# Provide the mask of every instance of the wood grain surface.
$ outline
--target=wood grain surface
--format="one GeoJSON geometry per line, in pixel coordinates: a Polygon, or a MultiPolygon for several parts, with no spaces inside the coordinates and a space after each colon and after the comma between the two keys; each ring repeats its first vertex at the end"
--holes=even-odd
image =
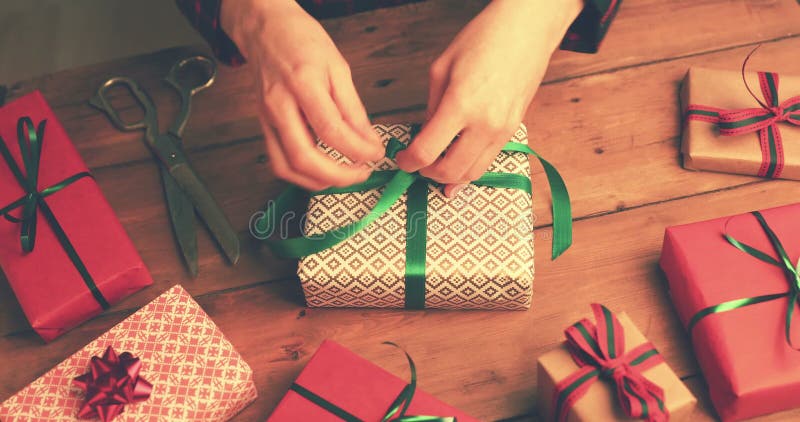
{"type": "MultiPolygon", "coordinates": [[[[768,181],[751,177],[686,171],[680,168],[678,86],[690,65],[738,69],[744,56],[756,45],[763,43],[750,68],[800,74],[800,8],[795,0],[626,0],[599,53],[594,56],[558,51],[526,118],[533,147],[558,167],[571,190],[575,220],[575,245],[554,263],[548,259],[551,232],[550,199],[542,170],[536,166],[533,176],[537,258],[533,308],[526,312],[460,312],[306,308],[295,274],[295,262],[277,259],[249,236],[248,219],[286,185],[272,176],[257,122],[247,69],[220,68],[217,84],[197,96],[185,138],[191,161],[240,233],[244,248],[239,266],[228,267],[205,232],[199,234],[200,274],[194,281],[187,276],[172,238],[158,173],[140,133],[120,133],[86,103],[100,83],[112,75],[135,77],[155,98],[162,122],[169,122],[178,108],[175,94],[160,80],[175,60],[195,52],[207,52],[204,47],[177,48],[40,77],[7,86],[8,100],[41,89],[83,156],[153,274],[155,285],[130,297],[52,343],[44,344],[29,328],[6,281],[0,277],[0,363],[0,396],[3,400],[172,285],[179,283],[192,293],[252,366],[260,396],[237,420],[264,420],[321,341],[330,337],[393,372],[405,377],[405,362],[379,344],[388,339],[404,345],[418,363],[421,388],[483,420],[535,420],[536,358],[563,340],[563,328],[589,313],[590,302],[601,302],[616,310],[625,310],[701,400],[693,421],[715,419],[687,338],[672,309],[657,263],[664,227],[798,201],[800,185],[789,181],[768,181]]],[[[376,122],[420,121],[423,116],[428,65],[466,22],[483,8],[484,1],[431,1],[323,22],[352,66],[357,87],[376,122]]],[[[765,421],[798,420],[800,411],[789,411],[760,419],[765,421]]],[[[114,102],[134,114],[134,103],[119,95],[114,102]]]]}

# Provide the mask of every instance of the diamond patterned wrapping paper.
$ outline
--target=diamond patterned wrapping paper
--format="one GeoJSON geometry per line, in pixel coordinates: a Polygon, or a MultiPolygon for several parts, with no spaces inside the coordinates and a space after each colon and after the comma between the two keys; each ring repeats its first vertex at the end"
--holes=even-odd
{"type": "MultiPolygon", "coordinates": [[[[530,307],[534,269],[532,197],[522,190],[467,185],[455,198],[446,199],[439,188],[429,184],[428,193],[425,286],[425,307],[451,309],[526,309],[530,307]]],[[[387,212],[363,230],[335,246],[299,260],[298,272],[308,305],[312,307],[365,307],[404,308],[406,252],[406,197],[405,193],[387,212]]],[[[305,224],[305,234],[317,234],[352,223],[366,215],[378,200],[381,189],[362,192],[311,196],[305,224]]],[[[502,152],[487,171],[519,174],[530,178],[530,166],[527,154],[515,152],[502,152]]],[[[407,144],[411,137],[411,125],[375,125],[385,144],[392,136],[407,144]]],[[[522,125],[512,138],[512,142],[527,143],[527,129],[522,125]]],[[[377,170],[392,170],[397,168],[395,161],[385,158],[377,163],[377,170]]]]}
{"type": "Polygon", "coordinates": [[[0,405],[0,419],[6,422],[29,421],[73,421],[84,401],[83,391],[72,385],[72,379],[87,372],[91,356],[101,356],[109,345],[119,353],[127,351],[140,358],[143,364],[140,375],[154,385],[152,394],[146,401],[126,406],[122,414],[115,418],[114,422],[135,421],[222,421],[230,419],[253,401],[257,395],[250,368],[209,317],[182,287],[175,286],[49,371],[0,405]]]}

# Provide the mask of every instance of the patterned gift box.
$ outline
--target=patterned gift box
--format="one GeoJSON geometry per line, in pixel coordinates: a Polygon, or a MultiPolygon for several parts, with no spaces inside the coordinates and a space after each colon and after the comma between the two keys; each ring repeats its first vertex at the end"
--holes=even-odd
{"type": "Polygon", "coordinates": [[[0,419],[6,422],[25,421],[73,421],[85,400],[84,393],[73,385],[73,378],[88,372],[90,358],[102,355],[109,345],[120,353],[127,351],[140,358],[142,363],[140,375],[154,386],[148,400],[125,406],[124,411],[113,421],[225,421],[236,415],[257,397],[251,370],[217,326],[182,287],[175,286],[49,371],[0,405],[0,419]]]}
{"type": "MultiPolygon", "coordinates": [[[[427,184],[427,225],[425,263],[424,304],[426,308],[465,309],[526,309],[530,307],[534,267],[532,197],[525,190],[468,185],[455,198],[447,199],[438,186],[427,184]]],[[[403,194],[388,211],[364,229],[339,244],[301,259],[297,268],[308,305],[314,307],[375,307],[404,308],[406,294],[407,194],[403,194]]],[[[311,197],[305,224],[305,234],[311,236],[347,225],[364,217],[375,206],[383,189],[373,189],[361,192],[315,195],[311,197]]],[[[520,152],[501,152],[487,171],[520,175],[530,179],[529,156],[520,152]]],[[[411,125],[374,126],[386,144],[392,137],[405,144],[411,140],[411,125]]],[[[527,144],[527,129],[522,125],[512,138],[512,142],[527,144]]],[[[393,159],[385,158],[377,163],[377,170],[395,170],[397,166],[393,159]]],[[[323,146],[329,154],[336,156],[335,152],[323,146]]]]}

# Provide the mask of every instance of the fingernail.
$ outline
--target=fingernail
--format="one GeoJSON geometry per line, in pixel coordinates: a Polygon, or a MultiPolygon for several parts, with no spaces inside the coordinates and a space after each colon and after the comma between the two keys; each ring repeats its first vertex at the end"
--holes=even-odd
{"type": "Polygon", "coordinates": [[[447,198],[453,198],[457,196],[457,194],[467,186],[466,184],[451,184],[445,186],[444,193],[447,198]]]}

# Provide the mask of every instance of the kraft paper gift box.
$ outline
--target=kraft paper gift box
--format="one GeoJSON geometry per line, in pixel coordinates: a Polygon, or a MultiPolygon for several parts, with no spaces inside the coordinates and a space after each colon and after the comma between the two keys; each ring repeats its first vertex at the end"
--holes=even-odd
{"type": "Polygon", "coordinates": [[[31,326],[46,341],[50,341],[77,325],[100,313],[105,308],[152,283],[151,277],[135,248],[93,178],[89,177],[87,168],[65,131],[41,94],[37,90],[0,108],[0,143],[4,153],[0,158],[0,217],[3,213],[9,218],[0,218],[0,265],[31,326]],[[43,196],[37,200],[32,194],[29,205],[36,204],[35,213],[25,216],[26,205],[18,200],[37,191],[43,196]],[[22,147],[37,140],[42,149],[37,155],[35,147],[30,160],[23,159],[22,147]],[[34,228],[29,235],[31,250],[24,250],[22,241],[28,227],[34,228]],[[36,191],[28,192],[24,187],[37,178],[36,191]],[[54,192],[47,192],[75,176],[73,180],[54,192]]]}
{"type": "Polygon", "coordinates": [[[121,414],[114,418],[114,422],[131,421],[143,422],[158,421],[225,421],[237,414],[255,399],[257,395],[250,368],[233,346],[209,317],[182,287],[175,286],[43,375],[0,405],[0,419],[5,422],[30,421],[74,421],[87,398],[82,390],[74,385],[73,379],[88,372],[93,356],[101,356],[110,345],[118,353],[129,352],[141,360],[139,375],[153,386],[149,397],[134,404],[125,404],[121,414]]]}
{"type": "MultiPolygon", "coordinates": [[[[445,198],[440,188],[430,185],[427,192],[427,226],[425,254],[424,308],[477,309],[526,309],[530,307],[534,267],[532,197],[523,190],[468,185],[454,199],[445,198]]],[[[406,300],[407,195],[404,194],[388,211],[363,230],[335,246],[300,259],[298,272],[308,305],[312,307],[372,307],[403,308],[406,300]]],[[[381,190],[373,189],[368,191],[312,196],[308,208],[305,229],[307,235],[314,235],[355,222],[374,208],[381,190]]],[[[501,152],[488,171],[518,174],[530,179],[529,156],[518,152],[501,152]]],[[[392,136],[406,145],[411,138],[411,125],[374,126],[386,143],[392,136]]],[[[396,163],[390,157],[377,162],[377,170],[397,170],[396,163]]],[[[523,125],[513,136],[512,142],[527,144],[527,130],[523,125]]]]}
{"type": "MultiPolygon", "coordinates": [[[[750,213],[666,228],[660,264],[668,279],[672,301],[681,320],[689,332],[697,359],[707,382],[714,407],[724,421],[740,420],[800,406],[800,351],[794,350],[800,339],[800,322],[796,311],[792,317],[789,332],[791,345],[786,337],[786,319],[788,310],[796,310],[797,304],[792,294],[799,291],[796,279],[786,267],[765,262],[739,249],[726,239],[726,235],[782,262],[779,253],[755,214],[750,213]],[[736,303],[759,297],[764,300],[737,309],[736,303]],[[713,313],[712,307],[723,304],[731,310],[713,313]]],[[[761,211],[760,216],[782,246],[791,265],[796,265],[800,256],[800,203],[761,211]]]]}
{"type": "MultiPolygon", "coordinates": [[[[570,353],[570,345],[565,342],[539,358],[537,368],[537,404],[545,421],[556,420],[574,422],[640,420],[627,415],[619,403],[617,388],[611,380],[611,376],[592,375],[592,371],[602,372],[602,368],[598,369],[589,364],[580,372],[581,368],[570,353]],[[573,380],[587,374],[589,385],[578,383],[576,390],[586,388],[584,393],[575,399],[570,397],[572,404],[568,407],[562,407],[557,420],[556,413],[557,402],[556,387],[565,382],[567,388],[573,380]]],[[[638,370],[636,363],[629,366],[663,391],[663,405],[667,409],[670,421],[689,421],[696,407],[696,399],[664,360],[655,354],[648,359],[658,359],[652,362],[645,360],[639,364],[646,369],[638,370]]],[[[619,340],[624,346],[625,354],[619,356],[624,361],[635,360],[647,352],[649,357],[655,349],[647,340],[624,312],[615,315],[624,338],[619,340]]],[[[579,323],[590,327],[594,325],[586,319],[579,323]]],[[[606,336],[601,335],[594,338],[599,342],[606,336]]],[[[592,306],[597,309],[606,309],[598,305],[592,306]]],[[[606,323],[597,321],[598,326],[606,323]]],[[[633,401],[639,400],[632,396],[633,401]]],[[[653,413],[651,404],[650,415],[653,413]]]]}
{"type": "MultiPolygon", "coordinates": [[[[404,381],[331,340],[326,340],[320,346],[269,418],[267,422],[285,422],[304,421],[327,422],[355,421],[374,422],[380,421],[387,413],[394,401],[409,383],[404,381]]],[[[442,402],[417,388],[411,401],[405,416],[421,416],[454,417],[459,422],[478,422],[474,418],[442,402]]],[[[387,351],[397,355],[400,360],[402,353],[387,346],[387,351]]]]}
{"type": "Polygon", "coordinates": [[[682,85],[681,100],[684,119],[681,151],[683,158],[683,166],[688,169],[795,179],[800,179],[800,125],[800,80],[800,76],[780,75],[764,72],[746,72],[746,79],[756,98],[748,92],[740,70],[719,70],[694,67],[688,71],[682,85]],[[776,113],[788,119],[763,128],[763,140],[761,139],[762,131],[756,130],[756,126],[768,123],[768,119],[774,120],[776,113]],[[739,113],[728,113],[724,123],[717,122],[720,111],[744,110],[739,113]],[[760,101],[768,107],[778,106],[783,108],[771,111],[761,106],[760,101]],[[777,96],[772,95],[770,87],[776,87],[777,96]],[[754,119],[761,122],[748,126],[754,119]]]}

